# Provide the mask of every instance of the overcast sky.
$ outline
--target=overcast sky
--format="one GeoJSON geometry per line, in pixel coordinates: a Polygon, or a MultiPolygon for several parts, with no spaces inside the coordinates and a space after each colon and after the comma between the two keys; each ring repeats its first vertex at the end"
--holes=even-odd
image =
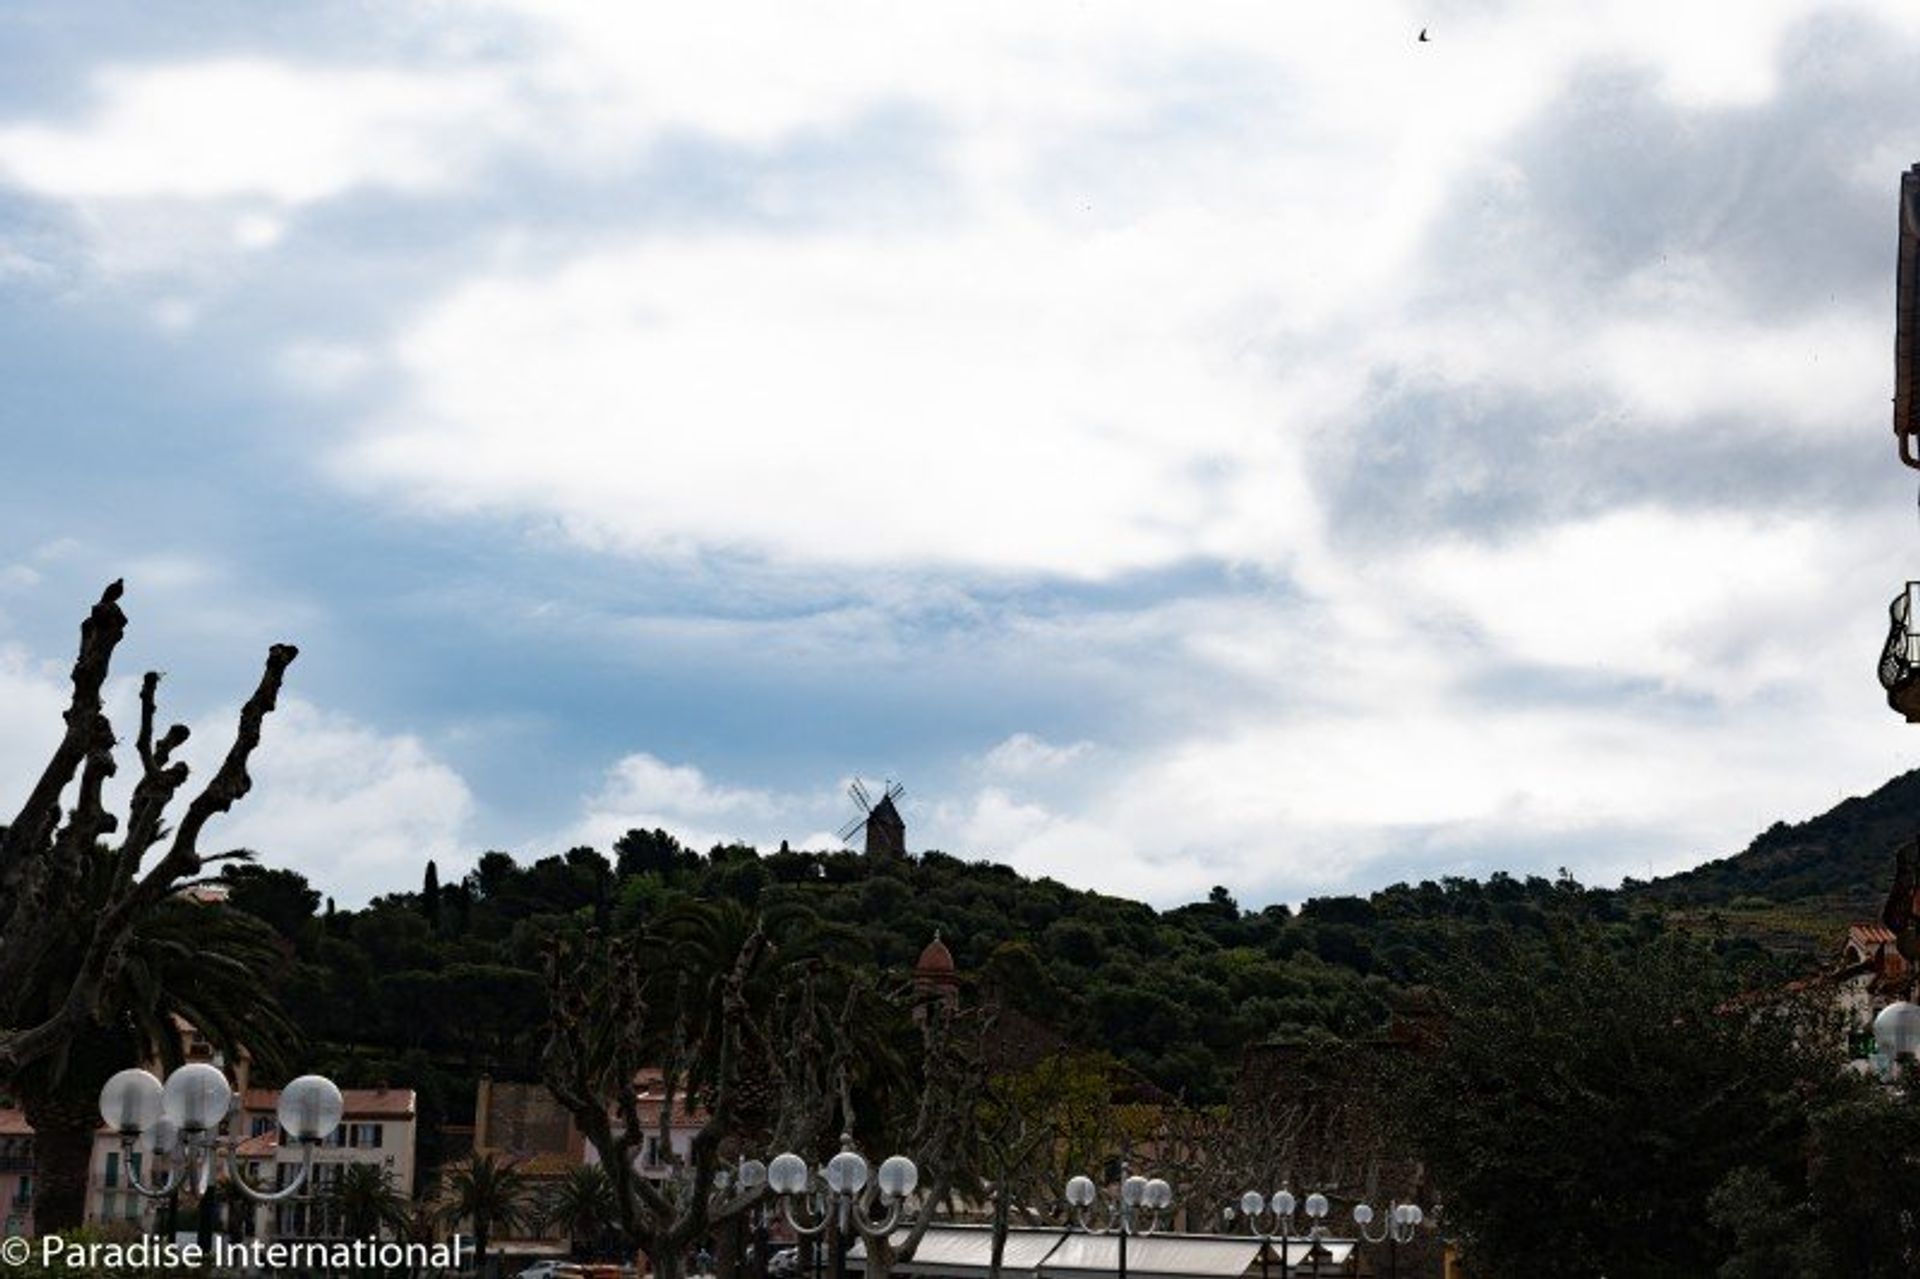
{"type": "Polygon", "coordinates": [[[1896,463],[1889,421],[1896,180],[1920,155],[1920,7],[1821,3],[1710,5],[923,3],[749,8],[578,3],[44,4],[0,8],[0,790],[11,811],[54,738],[77,623],[106,580],[128,580],[120,705],[146,666],[210,759],[274,639],[302,646],[245,802],[217,831],[350,901],[416,884],[427,855],[455,875],[488,847],[532,856],[658,824],[692,842],[823,843],[852,814],[848,778],[905,780],[909,842],[1169,904],[1225,883],[1250,905],[1439,874],[1571,870],[1599,883],[1689,866],[1877,785],[1920,758],[1920,734],[1886,710],[1873,674],[1888,601],[1920,561],[1915,476],[1896,463]]]}

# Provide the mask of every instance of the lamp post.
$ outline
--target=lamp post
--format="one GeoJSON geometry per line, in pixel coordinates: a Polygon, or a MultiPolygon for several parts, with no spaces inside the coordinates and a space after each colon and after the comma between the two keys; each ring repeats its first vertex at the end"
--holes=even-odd
{"type": "Polygon", "coordinates": [[[1122,1164],[1122,1181],[1117,1195],[1106,1201],[1106,1225],[1088,1225],[1087,1213],[1101,1197],[1093,1181],[1084,1175],[1076,1176],[1067,1182],[1065,1193],[1072,1221],[1083,1229],[1098,1233],[1116,1233],[1118,1237],[1118,1279],[1127,1279],[1129,1235],[1150,1234],[1160,1227],[1160,1214],[1172,1203],[1172,1189],[1165,1180],[1131,1175],[1127,1166],[1122,1164]],[[1144,1209],[1145,1223],[1139,1221],[1144,1209]]]}
{"type": "Polygon", "coordinates": [[[843,1279],[846,1243],[850,1230],[872,1241],[887,1237],[900,1222],[907,1200],[917,1186],[918,1169],[910,1158],[898,1154],[883,1160],[876,1173],[854,1148],[851,1134],[842,1133],[842,1148],[815,1177],[800,1154],[788,1151],[776,1156],[766,1168],[766,1185],[779,1198],[782,1214],[797,1234],[810,1237],[820,1236],[831,1222],[836,1228],[836,1274],[843,1279]],[[877,1220],[870,1214],[876,1199],[885,1213],[877,1220]],[[805,1201],[801,1214],[796,1214],[796,1201],[805,1201]],[[813,1218],[803,1222],[802,1214],[813,1218]]]}
{"type": "Polygon", "coordinates": [[[742,1192],[755,1197],[750,1208],[748,1221],[753,1237],[754,1272],[758,1279],[767,1279],[767,1253],[768,1237],[764,1199],[761,1194],[768,1182],[768,1166],[757,1158],[740,1161],[734,1179],[742,1192]]]}
{"type": "MultiPolygon", "coordinates": [[[[1246,1220],[1246,1226],[1271,1248],[1276,1236],[1281,1242],[1281,1279],[1292,1275],[1292,1257],[1288,1253],[1295,1238],[1306,1242],[1310,1257],[1315,1242],[1327,1233],[1321,1222],[1327,1220],[1327,1195],[1309,1195],[1307,1204],[1297,1204],[1292,1191],[1275,1191],[1270,1201],[1258,1191],[1249,1191],[1240,1197],[1240,1216],[1246,1220]],[[1305,1236],[1294,1233],[1294,1211],[1303,1207],[1311,1223],[1305,1236]]],[[[1261,1266],[1265,1266],[1265,1252],[1261,1252],[1261,1266]]],[[[1234,1209],[1229,1206],[1229,1220],[1234,1209]]]]}
{"type": "Polygon", "coordinates": [[[310,1181],[315,1149],[336,1129],[344,1110],[340,1090],[324,1076],[306,1075],[293,1080],[281,1092],[276,1114],[282,1131],[302,1148],[301,1168],[287,1186],[262,1191],[247,1180],[235,1151],[240,1139],[219,1131],[236,1106],[236,1096],[222,1072],[208,1063],[190,1063],[174,1071],[164,1083],[140,1067],[122,1070],[109,1079],[100,1093],[100,1113],[108,1128],[118,1134],[130,1187],[147,1199],[165,1199],[183,1188],[204,1197],[217,1176],[254,1203],[275,1203],[295,1199],[310,1181]],[[159,1185],[148,1185],[135,1170],[131,1152],[143,1135],[149,1135],[154,1153],[174,1164],[159,1185]]]}
{"type": "Polygon", "coordinates": [[[1363,1202],[1353,1208],[1353,1219],[1361,1238],[1371,1245],[1386,1242],[1389,1246],[1389,1279],[1397,1279],[1397,1247],[1411,1241],[1418,1227],[1424,1219],[1423,1211],[1416,1204],[1396,1202],[1390,1205],[1378,1237],[1368,1229],[1375,1216],[1374,1208],[1363,1202]]]}
{"type": "Polygon", "coordinates": [[[1290,1274],[1290,1244],[1293,1238],[1304,1238],[1310,1245],[1323,1234],[1322,1222],[1330,1209],[1326,1196],[1317,1193],[1309,1195],[1303,1207],[1311,1223],[1307,1235],[1299,1236],[1294,1233],[1295,1197],[1290,1191],[1282,1189],[1267,1200],[1258,1192],[1249,1190],[1240,1197],[1239,1210],[1252,1232],[1260,1236],[1269,1249],[1276,1234],[1281,1242],[1281,1279],[1287,1279],[1290,1274]]]}

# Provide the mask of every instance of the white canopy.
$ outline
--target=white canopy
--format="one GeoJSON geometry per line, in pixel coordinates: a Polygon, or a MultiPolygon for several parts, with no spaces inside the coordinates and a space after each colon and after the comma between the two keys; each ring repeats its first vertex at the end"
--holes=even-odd
{"type": "MultiPolygon", "coordinates": [[[[1257,1266],[1263,1246],[1259,1239],[1248,1237],[1153,1234],[1130,1236],[1127,1241],[1127,1273],[1130,1279],[1238,1279],[1257,1266]]],[[[1078,1279],[1087,1274],[1118,1275],[1120,1238],[1115,1234],[1074,1233],[1066,1237],[1038,1267],[1038,1279],[1078,1279]]]]}
{"type": "MultiPolygon", "coordinates": [[[[1259,1238],[1240,1236],[1155,1234],[1128,1237],[1127,1279],[1261,1279],[1263,1244],[1259,1238]]],[[[1119,1236],[1048,1228],[1014,1227],[1009,1230],[1002,1255],[1002,1279],[1089,1279],[1093,1276],[1117,1276],[1119,1268],[1119,1236]]],[[[928,1227],[911,1261],[895,1262],[894,1272],[938,1279],[985,1279],[990,1267],[992,1232],[989,1226],[956,1224],[928,1227]]],[[[1293,1275],[1344,1273],[1356,1249],[1354,1240],[1320,1239],[1315,1257],[1309,1258],[1310,1245],[1304,1238],[1291,1241],[1286,1253],[1293,1275]]],[[[1278,1243],[1265,1254],[1267,1279],[1280,1279],[1280,1250],[1278,1243]]],[[[859,1240],[849,1250],[849,1262],[865,1262],[865,1242],[859,1240]]],[[[903,1244],[910,1232],[902,1228],[891,1235],[895,1245],[903,1244]]]]}
{"type": "MultiPolygon", "coordinates": [[[[982,1279],[990,1270],[992,1235],[991,1227],[967,1225],[929,1226],[911,1260],[897,1263],[892,1267],[895,1273],[910,1275],[947,1276],[957,1279],[982,1279]]],[[[1066,1236],[1065,1230],[1010,1228],[1003,1248],[1001,1273],[1004,1279],[1035,1279],[1038,1265],[1066,1236]]],[[[865,1261],[864,1239],[849,1248],[849,1260],[865,1261]]],[[[893,1231],[892,1240],[896,1246],[906,1241],[908,1230],[893,1231]]]]}

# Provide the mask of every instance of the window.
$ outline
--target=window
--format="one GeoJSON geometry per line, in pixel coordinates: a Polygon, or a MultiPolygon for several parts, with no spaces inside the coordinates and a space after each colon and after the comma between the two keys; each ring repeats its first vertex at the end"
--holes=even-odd
{"type": "Polygon", "coordinates": [[[364,1149],[377,1149],[383,1146],[383,1126],[378,1123],[357,1123],[349,1126],[348,1143],[352,1147],[364,1149]]]}
{"type": "Polygon", "coordinates": [[[277,1122],[273,1116],[263,1115],[257,1115],[252,1118],[250,1126],[250,1136],[258,1137],[266,1133],[277,1129],[277,1122]]]}
{"type": "MultiPolygon", "coordinates": [[[[119,1167],[120,1157],[118,1151],[109,1151],[106,1156],[106,1160],[103,1185],[110,1190],[117,1188],[119,1181],[119,1167]]],[[[108,1202],[112,1202],[113,1198],[109,1197],[108,1202]]]]}

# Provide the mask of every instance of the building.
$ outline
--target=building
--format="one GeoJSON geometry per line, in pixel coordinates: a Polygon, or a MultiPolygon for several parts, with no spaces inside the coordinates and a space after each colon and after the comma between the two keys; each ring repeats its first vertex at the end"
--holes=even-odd
{"type": "MultiPolygon", "coordinates": [[[[416,1172],[417,1100],[413,1089],[379,1088],[342,1090],[343,1116],[339,1127],[313,1151],[312,1195],[324,1197],[348,1166],[359,1164],[380,1168],[398,1194],[411,1199],[416,1172]]],[[[240,1111],[233,1121],[240,1142],[236,1153],[251,1184],[262,1189],[277,1189],[291,1183],[307,1156],[301,1144],[286,1142],[277,1119],[278,1089],[250,1089],[241,1095],[240,1111]]],[[[244,1232],[259,1238],[329,1237],[339,1233],[338,1223],[319,1205],[257,1205],[244,1232]]]]}
{"type": "Polygon", "coordinates": [[[915,1022],[923,1021],[931,1009],[938,1007],[950,1013],[959,1006],[961,982],[954,958],[937,930],[933,938],[920,954],[913,971],[913,984],[915,995],[915,1022]]]}
{"type": "MultiPolygon", "coordinates": [[[[572,1168],[602,1162],[601,1156],[584,1137],[569,1114],[541,1084],[497,1081],[482,1077],[477,1096],[473,1150],[476,1155],[490,1154],[514,1163],[523,1175],[535,1180],[556,1180],[572,1168]]],[[[676,1098],[662,1145],[660,1123],[666,1104],[664,1074],[651,1066],[635,1076],[636,1110],[645,1134],[635,1156],[635,1168],[650,1180],[666,1180],[675,1166],[690,1155],[692,1139],[708,1120],[705,1112],[676,1098]]],[[[623,1121],[616,1115],[613,1122],[617,1133],[623,1121]]]]}
{"type": "MultiPolygon", "coordinates": [[[[694,1137],[708,1121],[706,1112],[688,1104],[684,1095],[676,1099],[668,1112],[664,1074],[657,1068],[645,1068],[635,1078],[636,1110],[644,1135],[634,1158],[635,1167],[643,1177],[653,1181],[664,1181],[670,1177],[674,1168],[689,1158],[694,1137]],[[662,1117],[666,1118],[663,1147],[662,1117]]],[[[602,1161],[600,1153],[587,1142],[584,1161],[594,1165],[602,1161]]],[[[620,1130],[620,1121],[616,1119],[615,1133],[620,1130]]]]}

